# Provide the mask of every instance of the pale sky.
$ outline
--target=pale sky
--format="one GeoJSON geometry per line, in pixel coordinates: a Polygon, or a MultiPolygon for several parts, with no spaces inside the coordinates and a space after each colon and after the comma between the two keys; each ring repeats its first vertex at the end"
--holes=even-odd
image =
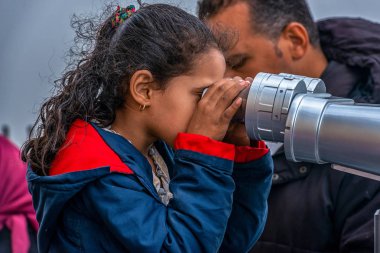
{"type": "MultiPolygon", "coordinates": [[[[73,32],[70,27],[70,19],[73,14],[90,13],[101,9],[105,1],[99,0],[67,0],[63,1],[27,0],[0,0],[0,113],[0,130],[5,125],[10,126],[10,139],[20,146],[27,137],[26,132],[27,126],[34,122],[38,108],[43,100],[49,96],[52,88],[51,82],[59,77],[65,66],[64,55],[72,44],[73,32]]],[[[308,0],[315,19],[336,16],[342,16],[361,17],[380,22],[380,0],[308,0]]],[[[163,2],[177,5],[190,12],[195,13],[196,1],[173,0],[171,1],[144,1],[149,3],[156,2],[163,2]]]]}

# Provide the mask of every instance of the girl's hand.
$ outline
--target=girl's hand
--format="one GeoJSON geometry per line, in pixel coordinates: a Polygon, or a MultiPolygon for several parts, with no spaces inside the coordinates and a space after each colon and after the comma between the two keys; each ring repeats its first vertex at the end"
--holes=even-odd
{"type": "MultiPolygon", "coordinates": [[[[223,141],[224,142],[236,145],[237,146],[247,146],[251,145],[251,141],[246,131],[245,125],[243,123],[235,122],[236,123],[231,123],[229,126],[226,134],[223,141]]],[[[254,80],[250,77],[245,78],[245,80],[251,84],[254,80]]]]}
{"type": "Polygon", "coordinates": [[[243,123],[231,123],[223,140],[223,142],[229,143],[238,146],[250,146],[251,141],[248,135],[247,134],[245,126],[243,123]]]}
{"type": "Polygon", "coordinates": [[[231,120],[241,105],[242,103],[242,99],[236,97],[240,92],[249,85],[248,81],[243,80],[239,77],[235,77],[234,79],[223,79],[210,86],[205,94],[199,102],[190,122],[187,131],[189,133],[198,134],[206,136],[219,141],[223,140],[225,136],[231,120]]]}

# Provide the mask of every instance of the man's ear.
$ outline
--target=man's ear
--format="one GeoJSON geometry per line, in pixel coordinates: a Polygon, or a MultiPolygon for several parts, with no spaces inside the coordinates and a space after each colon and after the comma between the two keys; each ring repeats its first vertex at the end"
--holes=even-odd
{"type": "Polygon", "coordinates": [[[301,23],[295,22],[291,22],[284,28],[281,34],[280,39],[287,42],[286,43],[288,52],[292,59],[293,60],[298,60],[302,58],[306,53],[309,46],[310,46],[309,35],[306,29],[301,23]]]}
{"type": "Polygon", "coordinates": [[[137,104],[139,104],[141,109],[142,108],[149,107],[151,104],[151,102],[153,91],[156,87],[156,83],[154,82],[154,78],[150,71],[146,70],[137,70],[132,76],[130,80],[129,90],[131,96],[137,104]]]}

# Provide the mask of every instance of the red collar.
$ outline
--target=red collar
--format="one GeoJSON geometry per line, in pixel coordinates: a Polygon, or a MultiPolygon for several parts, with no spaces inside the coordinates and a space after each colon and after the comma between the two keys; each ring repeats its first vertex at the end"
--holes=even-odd
{"type": "Polygon", "coordinates": [[[118,172],[128,174],[133,174],[132,170],[124,163],[122,161],[118,155],[110,148],[97,131],[90,123],[77,119],[72,125],[67,134],[66,140],[57,154],[52,164],[50,171],[50,176],[68,173],[89,170],[104,167],[109,167],[111,172],[118,172]]]}

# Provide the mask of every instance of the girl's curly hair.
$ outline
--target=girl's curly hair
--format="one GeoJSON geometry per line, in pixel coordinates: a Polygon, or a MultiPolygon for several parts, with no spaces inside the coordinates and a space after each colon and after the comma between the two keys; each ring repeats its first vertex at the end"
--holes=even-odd
{"type": "Polygon", "coordinates": [[[168,79],[190,72],[197,56],[206,52],[211,48],[217,48],[213,35],[203,22],[194,16],[174,6],[163,4],[144,5],[139,1],[140,7],[137,11],[117,28],[112,27],[112,19],[115,15],[114,6],[108,6],[100,18],[81,18],[74,16],[71,25],[76,30],[75,45],[69,52],[70,61],[62,77],[55,82],[55,94],[42,104],[39,114],[30,134],[29,138],[22,148],[22,158],[39,174],[48,176],[50,167],[57,153],[64,143],[69,128],[76,119],[95,122],[102,127],[107,127],[115,120],[115,111],[124,104],[129,82],[131,77],[135,71],[144,69],[150,71],[163,90],[168,79]],[[103,16],[108,16],[104,21],[103,16]]]}

